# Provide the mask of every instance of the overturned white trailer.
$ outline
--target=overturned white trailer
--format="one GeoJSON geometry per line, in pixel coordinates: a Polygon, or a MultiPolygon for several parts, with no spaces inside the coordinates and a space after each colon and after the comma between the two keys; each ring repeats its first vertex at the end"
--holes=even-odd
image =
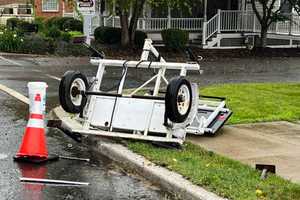
{"type": "Polygon", "coordinates": [[[198,62],[180,63],[174,63],[166,62],[160,55],[153,45],[151,39],[146,39],[143,51],[140,61],[135,61],[115,60],[100,58],[91,58],[91,63],[98,66],[98,71],[92,82],[89,84],[87,78],[79,72],[71,71],[66,72],[61,81],[59,91],[60,102],[66,112],[77,114],[71,119],[76,121],[78,125],[73,127],[62,121],[62,129],[68,131],[69,134],[83,134],[136,139],[160,142],[183,143],[187,133],[199,135],[207,133],[214,134],[219,130],[231,115],[231,111],[225,107],[225,99],[214,97],[203,97],[199,99],[197,84],[189,82],[186,78],[187,71],[194,70],[200,71],[200,66],[198,62]],[[129,94],[123,93],[128,68],[147,68],[156,69],[156,74],[143,84],[129,94]],[[108,92],[104,92],[100,90],[106,67],[122,67],[122,75],[118,86],[118,90],[114,93],[108,92]],[[165,75],[166,70],[179,70],[178,76],[168,80],[165,75]],[[151,82],[155,82],[153,90],[149,93],[149,87],[146,93],[145,89],[151,82]],[[162,82],[167,85],[166,91],[160,94],[162,82]],[[151,61],[148,59],[151,52],[157,59],[157,61],[151,61]],[[143,91],[143,95],[139,94],[143,91]]]}

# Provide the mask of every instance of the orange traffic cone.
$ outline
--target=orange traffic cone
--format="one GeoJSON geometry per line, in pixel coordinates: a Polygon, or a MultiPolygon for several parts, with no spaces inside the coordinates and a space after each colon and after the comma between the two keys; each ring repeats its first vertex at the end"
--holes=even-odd
{"type": "Polygon", "coordinates": [[[36,94],[34,100],[34,102],[32,110],[30,114],[28,123],[25,132],[20,149],[16,156],[17,157],[24,157],[34,159],[47,159],[48,157],[48,153],[46,143],[44,124],[44,117],[42,109],[41,101],[41,97],[40,94],[36,94]]]}
{"type": "Polygon", "coordinates": [[[14,158],[15,160],[28,162],[39,163],[52,160],[57,160],[59,157],[56,155],[48,156],[48,149],[47,151],[45,132],[44,122],[45,100],[47,84],[42,82],[28,82],[30,105],[30,112],[29,119],[23,138],[22,143],[18,152],[14,158]]]}

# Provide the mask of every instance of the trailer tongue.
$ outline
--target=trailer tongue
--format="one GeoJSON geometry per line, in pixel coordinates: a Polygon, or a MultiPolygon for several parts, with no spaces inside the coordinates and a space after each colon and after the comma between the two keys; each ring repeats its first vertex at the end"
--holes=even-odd
{"type": "Polygon", "coordinates": [[[59,94],[60,100],[62,107],[66,112],[76,114],[72,117],[67,116],[63,117],[60,129],[64,130],[69,134],[82,134],[145,140],[160,142],[183,143],[187,133],[199,135],[207,133],[210,134],[215,134],[224,124],[228,120],[232,113],[226,106],[224,98],[201,96],[199,101],[198,89],[197,84],[191,83],[185,78],[187,71],[194,70],[200,70],[199,62],[185,63],[171,63],[165,61],[154,47],[151,40],[147,39],[145,42],[143,52],[140,61],[132,61],[104,59],[102,53],[100,58],[92,58],[91,63],[98,66],[98,70],[96,75],[93,79],[92,83],[88,83],[87,78],[79,72],[69,71],[64,75],[60,83],[59,94]],[[133,91],[129,94],[124,93],[124,84],[126,79],[128,68],[137,68],[135,69],[144,68],[157,69],[157,73],[147,81],[133,91]],[[117,92],[113,93],[104,92],[100,90],[106,66],[107,67],[122,67],[123,71],[119,83],[117,92]],[[179,76],[173,78],[169,81],[165,76],[166,70],[180,70],[179,76]],[[163,82],[168,86],[164,96],[158,96],[163,82]],[[155,83],[151,94],[145,93],[145,89],[151,82],[155,83]],[[149,61],[150,52],[156,57],[158,61],[149,61]],[[139,95],[142,91],[145,95],[139,95]]]}

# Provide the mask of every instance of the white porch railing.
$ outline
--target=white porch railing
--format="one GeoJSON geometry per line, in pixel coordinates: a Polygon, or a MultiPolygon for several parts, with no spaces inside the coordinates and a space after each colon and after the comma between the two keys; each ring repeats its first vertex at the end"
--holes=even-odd
{"type": "MultiPolygon", "coordinates": [[[[206,44],[206,42],[210,37],[216,33],[227,32],[248,32],[259,33],[261,30],[261,26],[259,21],[254,12],[248,12],[232,10],[222,10],[224,11],[219,10],[217,14],[203,25],[205,28],[203,31],[203,44],[206,44]]],[[[275,22],[271,24],[267,33],[296,35],[300,35],[300,16],[291,14],[286,14],[287,20],[275,22]]]]}
{"type": "MultiPolygon", "coordinates": [[[[147,31],[159,31],[170,28],[174,28],[179,29],[191,31],[201,31],[203,27],[203,18],[140,18],[138,19],[137,28],[138,30],[147,31]]],[[[104,17],[104,26],[116,27],[120,27],[120,18],[116,16],[110,16],[108,17],[104,17]]]]}

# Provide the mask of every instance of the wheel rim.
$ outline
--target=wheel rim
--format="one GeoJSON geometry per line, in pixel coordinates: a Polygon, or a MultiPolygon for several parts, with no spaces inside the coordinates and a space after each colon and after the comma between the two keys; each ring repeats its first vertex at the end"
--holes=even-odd
{"type": "Polygon", "coordinates": [[[178,111],[181,115],[185,115],[188,111],[190,106],[190,93],[189,88],[185,85],[181,85],[178,91],[177,98],[177,107],[178,111]]]}
{"type": "Polygon", "coordinates": [[[69,94],[71,98],[72,103],[76,106],[80,106],[82,101],[82,95],[78,92],[82,91],[86,91],[86,86],[84,81],[80,78],[76,78],[72,83],[71,87],[70,88],[70,94],[69,94]],[[74,91],[79,91],[76,93],[74,93],[74,91]]]}

